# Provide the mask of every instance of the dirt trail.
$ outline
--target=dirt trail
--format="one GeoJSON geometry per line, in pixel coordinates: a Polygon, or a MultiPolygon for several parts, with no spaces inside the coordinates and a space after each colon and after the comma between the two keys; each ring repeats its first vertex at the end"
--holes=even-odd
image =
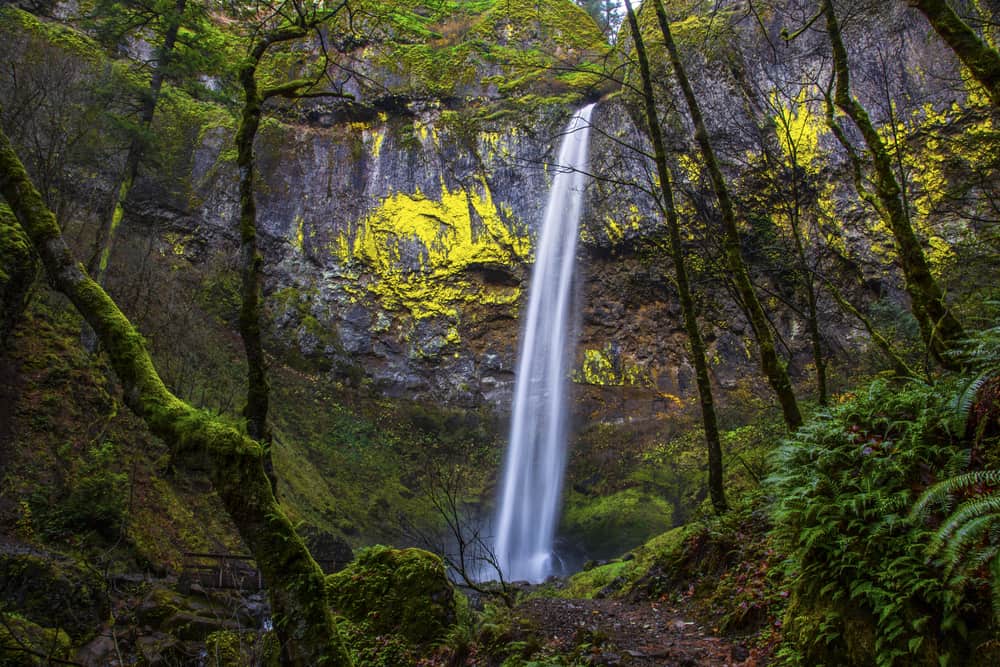
{"type": "Polygon", "coordinates": [[[554,648],[568,650],[586,640],[593,645],[590,664],[599,665],[690,667],[755,667],[758,663],[752,659],[746,647],[731,641],[711,636],[700,626],[683,618],[677,610],[664,603],[648,603],[632,604],[618,600],[600,599],[567,599],[539,598],[529,600],[518,607],[517,612],[535,622],[545,642],[554,648]]]}

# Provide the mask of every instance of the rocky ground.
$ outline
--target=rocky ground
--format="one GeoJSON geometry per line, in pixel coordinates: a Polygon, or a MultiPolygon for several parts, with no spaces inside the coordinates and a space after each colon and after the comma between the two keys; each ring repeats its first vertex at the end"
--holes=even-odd
{"type": "Polygon", "coordinates": [[[631,603],[619,600],[536,598],[527,601],[518,607],[517,612],[532,620],[548,647],[557,652],[569,651],[589,643],[588,663],[596,665],[652,665],[678,667],[708,666],[719,667],[733,666],[752,667],[763,664],[746,646],[734,641],[713,636],[706,629],[684,617],[681,610],[668,604],[655,602],[631,603]]]}

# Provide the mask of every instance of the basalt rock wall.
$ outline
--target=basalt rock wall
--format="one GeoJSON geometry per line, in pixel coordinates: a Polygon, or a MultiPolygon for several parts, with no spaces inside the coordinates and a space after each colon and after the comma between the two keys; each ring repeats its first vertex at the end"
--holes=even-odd
{"type": "MultiPolygon", "coordinates": [[[[265,258],[268,347],[283,362],[379,393],[462,406],[510,404],[519,327],[538,232],[562,127],[588,94],[602,97],[594,116],[591,181],[582,225],[577,296],[581,308],[575,372],[581,415],[653,415],[686,404],[694,393],[669,268],[659,247],[663,223],[650,192],[655,185],[635,101],[626,90],[536,77],[515,85],[512,72],[474,59],[466,43],[456,37],[448,57],[464,59],[459,69],[418,67],[423,52],[414,47],[391,54],[369,54],[367,75],[396,86],[391,97],[359,88],[351,90],[372,113],[348,113],[320,103],[272,109],[257,138],[257,194],[261,249],[265,258]]],[[[135,276],[150,256],[175,275],[192,270],[186,289],[216,294],[206,281],[232,271],[237,245],[238,202],[232,118],[165,105],[158,124],[184,117],[167,159],[145,166],[127,204],[122,234],[145,239],[148,257],[136,257],[135,242],[117,250],[118,276],[135,276]]],[[[745,205],[769,213],[770,202],[754,202],[753,180],[743,178],[775,110],[752,104],[775,99],[758,93],[786,75],[788,66],[773,55],[773,33],[794,18],[795,2],[783,14],[761,16],[771,41],[746,26],[743,3],[733,3],[713,21],[696,17],[679,23],[683,47],[708,46],[705,53],[691,51],[692,71],[727,170],[745,205]],[[725,48],[742,34],[741,51],[725,48]]],[[[575,23],[593,41],[594,28],[579,8],[553,0],[535,5],[511,4],[531,15],[517,26],[494,7],[481,22],[464,17],[464,34],[516,52],[544,42],[551,52],[584,57],[571,28],[575,23]]],[[[724,391],[757,384],[752,336],[722,282],[696,284],[715,379],[724,391]]],[[[696,277],[708,276],[715,212],[705,179],[699,173],[685,116],[664,115],[681,198],[696,277]]],[[[797,377],[807,377],[808,343],[801,320],[786,303],[793,279],[773,270],[774,258],[747,248],[797,377]]],[[[869,240],[845,226],[839,242],[860,280],[854,296],[899,298],[901,291],[890,253],[871,252],[869,240]]],[[[828,134],[817,143],[830,158],[821,182],[828,214],[861,229],[874,217],[851,193],[842,155],[828,134]]],[[[914,16],[899,9],[883,27],[902,40],[906,62],[928,63],[928,53],[944,53],[914,16]]],[[[864,339],[826,298],[821,303],[828,341],[833,349],[858,349],[864,339]]],[[[822,36],[808,35],[792,48],[799,63],[824,63],[822,36]]],[[[945,91],[929,91],[929,73],[911,86],[924,99],[944,99],[945,91]]],[[[98,201],[106,201],[112,182],[99,167],[95,179],[98,201]]],[[[859,90],[872,100],[877,90],[862,63],[859,90]]],[[[883,33],[867,28],[853,33],[867,45],[883,33]]],[[[814,122],[819,108],[812,101],[791,109],[800,120],[810,103],[814,122]]],[[[885,80],[902,81],[895,68],[885,80]]]]}

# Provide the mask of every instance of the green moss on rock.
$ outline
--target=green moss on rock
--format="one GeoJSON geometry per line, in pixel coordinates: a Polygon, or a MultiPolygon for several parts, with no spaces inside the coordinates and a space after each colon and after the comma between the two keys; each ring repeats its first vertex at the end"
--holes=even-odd
{"type": "Polygon", "coordinates": [[[24,10],[8,6],[0,10],[0,34],[9,32],[27,34],[50,43],[85,60],[96,63],[104,60],[100,46],[80,32],[58,22],[43,20],[24,10]]]}
{"type": "Polygon", "coordinates": [[[60,628],[76,639],[85,638],[92,634],[109,613],[104,592],[104,582],[96,572],[86,568],[70,558],[38,551],[12,547],[0,557],[0,601],[7,608],[44,627],[60,628]]]}
{"type": "Polygon", "coordinates": [[[66,660],[70,658],[70,640],[68,635],[61,630],[42,627],[16,614],[0,613],[0,667],[22,667],[26,665],[42,665],[55,664],[54,660],[66,660]]]}
{"type": "Polygon", "coordinates": [[[599,27],[583,9],[568,0],[486,0],[479,2],[445,2],[424,16],[397,14],[391,16],[401,38],[392,47],[369,55],[401,83],[402,89],[442,97],[463,97],[478,91],[484,83],[493,86],[504,97],[525,93],[531,87],[549,88],[548,92],[578,93],[597,83],[596,75],[555,74],[552,65],[573,66],[599,61],[609,48],[599,27]]]}
{"type": "Polygon", "coordinates": [[[615,588],[617,583],[623,581],[631,569],[628,561],[618,560],[586,569],[574,575],[570,579],[567,587],[560,593],[562,597],[571,598],[593,598],[602,596],[609,587],[615,588]]]}
{"type": "Polygon", "coordinates": [[[859,667],[875,663],[875,618],[863,608],[842,602],[836,603],[829,600],[808,600],[797,594],[791,597],[783,622],[783,639],[798,650],[797,658],[810,665],[841,665],[859,667]]]}
{"type": "Polygon", "coordinates": [[[362,551],[355,562],[342,571],[327,577],[328,596],[334,608],[353,622],[367,624],[378,634],[398,634],[415,643],[424,643],[443,638],[446,630],[456,622],[456,610],[453,587],[446,577],[443,561],[437,556],[421,549],[395,549],[383,546],[375,546],[362,551]]]}
{"type": "Polygon", "coordinates": [[[242,667],[246,665],[259,665],[263,667],[275,667],[279,666],[280,647],[273,633],[260,634],[255,631],[235,631],[225,630],[212,633],[206,639],[207,664],[217,667],[242,667]]]}

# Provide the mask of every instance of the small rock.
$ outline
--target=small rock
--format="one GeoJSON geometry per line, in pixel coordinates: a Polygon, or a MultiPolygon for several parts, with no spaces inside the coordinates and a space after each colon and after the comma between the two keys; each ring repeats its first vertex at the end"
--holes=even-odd
{"type": "Polygon", "coordinates": [[[732,660],[739,662],[743,662],[749,658],[749,652],[747,648],[743,645],[738,644],[732,647],[731,656],[732,660]]]}
{"type": "Polygon", "coordinates": [[[77,662],[86,665],[99,665],[110,664],[111,659],[115,654],[115,642],[109,635],[101,634],[94,639],[79,649],[76,654],[75,658],[77,662]]]}

